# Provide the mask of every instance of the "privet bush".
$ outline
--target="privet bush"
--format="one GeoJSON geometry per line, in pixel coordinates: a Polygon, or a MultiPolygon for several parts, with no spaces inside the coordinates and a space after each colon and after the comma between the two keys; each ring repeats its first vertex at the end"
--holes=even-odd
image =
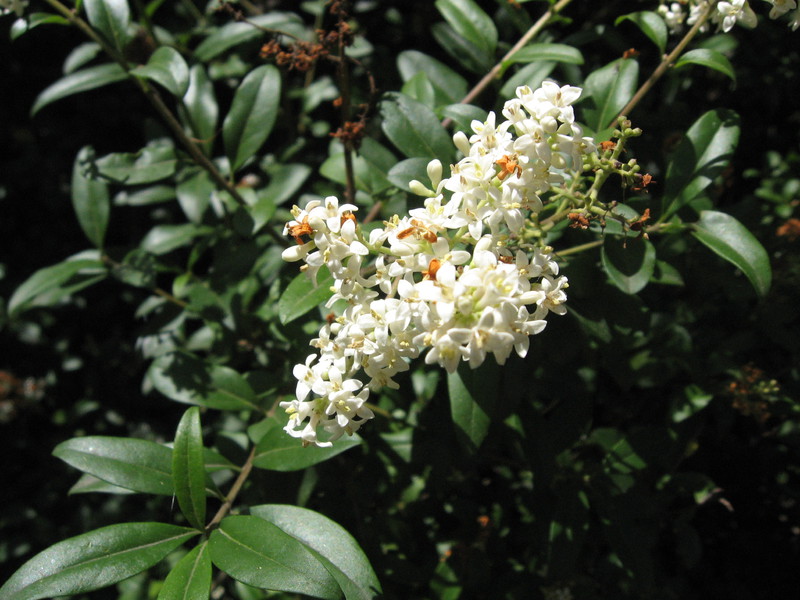
{"type": "MultiPolygon", "coordinates": [[[[739,510],[715,475],[714,451],[736,422],[757,430],[779,459],[772,484],[784,524],[776,552],[797,557],[797,425],[797,339],[785,333],[797,320],[788,311],[800,269],[788,248],[798,238],[796,154],[772,153],[765,164],[749,164],[750,193],[732,189],[742,177],[731,172],[742,127],[758,127],[758,111],[736,114],[738,39],[766,28],[790,47],[800,16],[795,0],[655,2],[604,3],[443,0],[432,2],[217,2],[0,0],[12,40],[72,27],[85,41],[47,49],[63,56],[63,75],[38,92],[31,108],[33,122],[56,104],[100,88],[145,99],[137,150],[121,139],[118,152],[76,147],[68,190],[87,248],[28,274],[5,302],[4,326],[22,338],[23,324],[54,317],[102,283],[107,294],[134,288],[141,328],[126,339],[148,363],[141,393],[189,405],[168,440],[153,433],[116,437],[85,431],[56,445],[53,455],[82,472],[71,493],[156,495],[160,499],[118,511],[118,520],[39,549],[0,587],[0,598],[29,599],[74,595],[116,585],[122,597],[193,598],[663,598],[728,597],[725,586],[765,598],[744,574],[701,582],[698,574],[727,562],[714,558],[724,525],[717,512],[739,510]]],[[[7,397],[23,398],[19,382],[8,374],[7,397]]]]}

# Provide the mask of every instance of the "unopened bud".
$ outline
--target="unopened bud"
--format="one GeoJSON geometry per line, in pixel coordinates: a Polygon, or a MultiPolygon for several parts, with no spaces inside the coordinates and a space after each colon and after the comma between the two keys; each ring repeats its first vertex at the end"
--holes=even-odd
{"type": "Polygon", "coordinates": [[[413,193],[420,196],[429,197],[436,195],[432,190],[428,189],[424,184],[417,180],[411,180],[409,183],[409,187],[413,193]]]}
{"type": "Polygon", "coordinates": [[[471,147],[468,139],[465,133],[461,131],[457,131],[453,137],[453,141],[458,150],[465,156],[469,156],[471,147]]]}
{"type": "Polygon", "coordinates": [[[442,177],[442,163],[437,159],[433,159],[428,163],[427,168],[427,173],[430,180],[433,188],[437,187],[441,181],[442,177]]]}

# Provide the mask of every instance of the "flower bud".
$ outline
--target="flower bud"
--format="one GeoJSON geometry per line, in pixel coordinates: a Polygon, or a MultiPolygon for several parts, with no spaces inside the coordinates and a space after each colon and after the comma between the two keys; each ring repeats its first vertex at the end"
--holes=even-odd
{"type": "Polygon", "coordinates": [[[411,180],[408,185],[412,192],[417,195],[428,197],[436,195],[432,190],[428,189],[424,184],[417,180],[411,180]]]}
{"type": "Polygon", "coordinates": [[[441,181],[442,177],[442,163],[437,159],[433,159],[428,163],[427,168],[427,173],[430,180],[433,188],[437,187],[441,181]]]}
{"type": "Polygon", "coordinates": [[[461,153],[465,156],[469,156],[471,147],[468,139],[465,133],[461,131],[457,131],[453,137],[453,141],[455,145],[461,153]]]}

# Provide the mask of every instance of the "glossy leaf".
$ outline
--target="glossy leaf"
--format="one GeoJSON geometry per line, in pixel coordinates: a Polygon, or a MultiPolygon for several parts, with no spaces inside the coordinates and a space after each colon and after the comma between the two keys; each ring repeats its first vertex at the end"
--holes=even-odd
{"type": "Polygon", "coordinates": [[[738,115],[732,111],[717,109],[705,113],[690,127],[685,136],[671,156],[667,168],[662,211],[665,219],[686,204],[701,195],[722,172],[729,163],[738,142],[740,132],[738,115]]]}
{"type": "Polygon", "coordinates": [[[636,294],[648,284],[654,272],[656,261],[656,254],[655,247],[648,240],[627,239],[627,243],[623,246],[623,240],[609,236],[605,239],[601,254],[603,267],[614,285],[627,294],[636,294]]]}
{"type": "Polygon", "coordinates": [[[528,64],[520,68],[512,75],[506,81],[500,91],[501,97],[511,98],[515,96],[516,88],[522,85],[527,85],[533,89],[540,87],[542,82],[551,74],[557,64],[552,61],[543,61],[528,64]]]}
{"type": "Polygon", "coordinates": [[[199,169],[183,169],[178,176],[178,184],[174,190],[182,210],[191,223],[199,225],[210,203],[210,198],[217,188],[206,170],[199,169]]]}
{"type": "Polygon", "coordinates": [[[41,109],[51,103],[69,96],[94,89],[127,79],[128,75],[120,66],[115,64],[103,64],[90,67],[69,74],[49,86],[38,95],[31,109],[31,115],[35,115],[41,109]]]}
{"type": "Polygon", "coordinates": [[[158,594],[158,600],[208,600],[211,586],[212,566],[207,543],[203,542],[188,553],[172,568],[158,594]]]}
{"type": "Polygon", "coordinates": [[[498,35],[497,30],[491,17],[484,12],[477,3],[472,0],[436,0],[435,6],[456,33],[487,55],[493,55],[497,45],[498,35]]]}
{"type": "Polygon", "coordinates": [[[354,538],[341,526],[317,512],[296,506],[271,504],[251,507],[250,513],[271,523],[302,543],[329,562],[328,570],[344,592],[347,600],[356,599],[368,600],[379,596],[381,592],[380,584],[366,556],[354,538]]]}
{"type": "Polygon", "coordinates": [[[100,436],[90,436],[70,439],[58,445],[53,451],[53,455],[76,468],[114,485],[138,492],[171,496],[174,492],[172,477],[172,450],[157,443],[141,439],[100,436]]]}
{"type": "Polygon", "coordinates": [[[98,248],[102,249],[110,215],[110,198],[107,184],[103,181],[92,177],[88,177],[86,173],[86,165],[91,159],[94,151],[89,147],[84,147],[77,154],[73,168],[71,187],[71,193],[72,203],[79,223],[86,236],[98,248]]]}
{"type": "Polygon", "coordinates": [[[592,97],[593,108],[584,108],[583,113],[586,124],[596,132],[600,132],[612,125],[615,118],[633,96],[636,90],[639,70],[638,64],[635,60],[625,59],[618,59],[590,74],[587,78],[584,85],[585,94],[592,97]]]}
{"type": "Polygon", "coordinates": [[[395,186],[408,192],[413,193],[408,186],[409,182],[415,179],[424,183],[428,181],[427,166],[429,159],[425,158],[409,158],[399,162],[387,172],[387,179],[395,186]]]}
{"type": "Polygon", "coordinates": [[[413,77],[406,81],[400,90],[401,93],[433,109],[437,104],[435,91],[433,86],[424,72],[418,72],[413,77]]]}
{"type": "Polygon", "coordinates": [[[192,407],[185,412],[178,426],[174,442],[172,456],[172,476],[174,484],[175,495],[182,512],[189,523],[199,529],[203,529],[205,525],[206,499],[205,490],[205,471],[200,416],[198,407],[192,407]]]}
{"type": "Polygon", "coordinates": [[[497,363],[489,356],[486,362],[478,369],[473,370],[465,363],[461,363],[456,372],[448,373],[447,380],[451,416],[460,438],[465,447],[471,452],[477,451],[488,433],[494,411],[494,402],[497,397],[497,388],[499,383],[497,363]]]}
{"type": "Polygon", "coordinates": [[[65,18],[58,15],[38,12],[28,14],[23,18],[17,19],[12,25],[10,29],[10,40],[15,40],[29,31],[40,25],[49,24],[68,25],[69,23],[65,18]]]}
{"type": "Polygon", "coordinates": [[[215,30],[198,45],[194,53],[197,60],[205,63],[237,45],[258,40],[264,36],[260,28],[284,31],[302,37],[304,33],[301,21],[299,17],[291,13],[276,11],[271,11],[267,14],[261,15],[250,18],[248,23],[236,22],[229,23],[215,30]]]}
{"type": "Polygon", "coordinates": [[[312,170],[309,166],[299,163],[278,164],[270,165],[265,169],[270,178],[269,182],[265,189],[259,193],[270,199],[274,205],[280,205],[293,196],[303,185],[311,174],[312,170]]]}
{"type": "Polygon", "coordinates": [[[268,429],[259,439],[253,463],[255,467],[264,469],[284,472],[300,470],[325,461],[343,452],[361,444],[361,438],[356,435],[343,437],[338,440],[330,447],[321,447],[315,446],[303,447],[299,440],[288,435],[276,421],[267,421],[268,429]]]}
{"type": "Polygon", "coordinates": [[[235,579],[252,586],[270,590],[294,592],[324,599],[337,600],[342,597],[339,585],[313,551],[278,527],[256,516],[229,516],[222,520],[218,529],[214,530],[209,539],[209,549],[212,562],[223,571],[235,579]]]}
{"type": "Polygon", "coordinates": [[[9,301],[7,310],[9,315],[14,317],[24,310],[38,306],[51,306],[71,294],[101,280],[107,276],[107,271],[104,264],[99,258],[91,257],[82,253],[55,265],[38,270],[16,289],[9,301]]]}
{"type": "Polygon", "coordinates": [[[69,53],[64,61],[63,68],[64,74],[69,74],[79,69],[98,56],[102,51],[102,47],[97,42],[86,42],[77,46],[69,53]]]}
{"type": "Polygon", "coordinates": [[[731,263],[742,271],[749,280],[759,296],[765,296],[770,289],[772,277],[769,256],[761,244],[746,227],[733,217],[725,213],[707,210],[701,212],[699,221],[693,225],[693,235],[716,254],[731,263]]]}
{"type": "Polygon", "coordinates": [[[655,43],[662,55],[665,51],[668,38],[668,30],[663,18],[655,12],[649,11],[640,11],[621,16],[616,19],[615,26],[627,20],[632,22],[637,25],[648,38],[655,43]]]}
{"type": "Polygon", "coordinates": [[[224,120],[222,132],[226,153],[231,163],[231,169],[235,171],[258,151],[271,132],[277,116],[281,92],[281,77],[279,71],[273,65],[263,65],[251,71],[244,79],[237,90],[229,112],[224,120]]]}
{"type": "Polygon", "coordinates": [[[457,103],[467,94],[467,83],[465,79],[445,64],[436,59],[416,50],[410,50],[399,53],[397,60],[398,69],[404,81],[408,81],[418,73],[423,72],[433,87],[437,105],[457,103]]]}
{"type": "Polygon", "coordinates": [[[514,63],[525,63],[549,61],[571,64],[583,64],[584,61],[582,53],[577,48],[565,44],[547,43],[536,43],[525,46],[511,56],[508,60],[504,61],[503,65],[507,66],[514,63]]]}
{"type": "Polygon", "coordinates": [[[468,104],[453,104],[444,107],[441,111],[443,116],[452,119],[459,129],[465,132],[470,137],[473,133],[471,125],[473,121],[485,122],[488,116],[486,111],[476,106],[468,104]]]}
{"type": "Polygon", "coordinates": [[[221,365],[209,365],[189,354],[172,353],[161,356],[154,361],[148,371],[148,378],[157,390],[169,398],[178,402],[197,405],[222,410],[245,410],[257,408],[255,404],[256,397],[255,393],[244,377],[229,367],[221,365]]]}
{"type": "Polygon", "coordinates": [[[440,125],[436,116],[430,108],[402,94],[396,93],[386,94],[380,108],[383,131],[395,146],[406,156],[410,158],[417,157],[437,158],[447,161],[453,154],[453,145],[448,134],[440,125]]]}
{"type": "Polygon", "coordinates": [[[295,277],[282,294],[278,302],[278,312],[281,323],[286,324],[300,317],[326,301],[334,293],[331,289],[333,278],[324,266],[317,275],[317,280],[316,284],[310,280],[307,274],[301,273],[295,277]]]}
{"type": "Polygon", "coordinates": [[[199,144],[206,154],[210,155],[216,133],[219,111],[213,84],[210,80],[203,65],[198,64],[192,66],[189,72],[189,83],[183,98],[183,102],[179,112],[187,123],[195,139],[200,140],[199,144]]]}
{"type": "Polygon", "coordinates": [[[178,248],[186,246],[192,243],[195,238],[213,233],[213,228],[206,226],[200,226],[188,223],[177,225],[158,225],[154,227],[145,235],[140,244],[141,248],[157,256],[166,254],[178,248]]]}
{"type": "Polygon", "coordinates": [[[151,56],[146,65],[138,67],[131,72],[135,75],[156,82],[162,86],[177,98],[182,98],[186,93],[189,86],[189,68],[185,60],[177,50],[168,46],[160,46],[151,56]]]}
{"type": "Polygon", "coordinates": [[[92,166],[97,170],[97,176],[118,184],[131,185],[139,185],[159,181],[174,174],[178,161],[174,147],[168,144],[155,142],[135,153],[112,153],[96,160],[92,166]]]}
{"type": "Polygon", "coordinates": [[[128,523],[108,526],[59,542],[30,559],[0,588],[0,597],[4,600],[32,600],[80,594],[108,586],[150,568],[179,546],[199,532],[194,530],[162,523],[145,522],[141,523],[128,523]]]}
{"type": "Polygon", "coordinates": [[[89,23],[96,29],[119,51],[124,51],[129,39],[128,28],[130,21],[130,12],[128,0],[83,0],[89,23]]]}
{"type": "Polygon", "coordinates": [[[692,64],[704,66],[722,73],[735,82],[736,78],[735,72],[733,66],[725,55],[715,50],[701,48],[688,51],[679,58],[672,68],[678,69],[687,65],[692,64]]]}
{"type": "Polygon", "coordinates": [[[435,23],[431,29],[433,36],[446,52],[464,68],[477,74],[485,73],[493,67],[494,56],[486,52],[457,33],[452,27],[445,23],[435,23]]]}

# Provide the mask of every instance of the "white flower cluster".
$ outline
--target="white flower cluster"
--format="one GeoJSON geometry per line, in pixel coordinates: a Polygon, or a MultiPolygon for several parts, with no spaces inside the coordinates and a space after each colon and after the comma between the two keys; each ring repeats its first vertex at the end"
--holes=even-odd
{"type": "Polygon", "coordinates": [[[411,210],[408,216],[394,217],[365,237],[353,214],[357,206],[339,203],[335,197],[311,201],[302,209],[295,207],[285,231],[299,243],[283,252],[285,261],[306,261],[305,269],[313,279],[324,264],[335,279],[328,307],[343,299],[347,305],[340,317],[331,318],[311,343],[318,351],[293,369],[297,382],[296,399],[280,404],[291,415],[285,431],[307,444],[327,445],[344,434],[352,434],[374,414],[365,404],[369,393],[385,386],[398,388],[393,376],[409,369],[408,362],[427,349],[425,361],[453,372],[463,360],[476,369],[490,352],[501,365],[514,349],[521,357],[527,353],[530,336],[544,330],[548,313],[564,314],[567,283],[548,248],[526,247],[517,240],[529,216],[543,207],[539,195],[563,180],[565,169],[583,167],[583,155],[596,151],[594,143],[575,123],[572,105],[582,90],[548,81],[535,91],[525,86],[517,88],[517,98],[506,102],[502,115],[507,119],[498,125],[493,112],[485,122],[473,121],[471,138],[460,132],[453,139],[464,157],[451,168],[451,176],[442,180],[442,164],[435,159],[427,165],[432,189],[415,180],[409,186],[427,197],[423,207],[411,210]],[[318,439],[319,430],[327,431],[326,441],[318,439]],[[357,377],[362,370],[366,385],[357,377]],[[365,263],[374,254],[374,264],[365,263]]]}
{"type": "MultiPolygon", "coordinates": [[[[716,6],[709,20],[725,32],[729,32],[737,22],[749,28],[757,26],[757,17],[747,0],[716,1],[712,0],[683,0],[667,3],[662,0],[657,10],[664,19],[671,33],[678,33],[682,28],[683,24],[693,25],[713,2],[716,6]],[[688,17],[686,11],[685,5],[688,5],[688,17]]],[[[768,14],[771,19],[776,19],[793,11],[789,16],[789,27],[796,31],[800,25],[800,11],[795,0],[764,0],[773,6],[768,14]]]]}

